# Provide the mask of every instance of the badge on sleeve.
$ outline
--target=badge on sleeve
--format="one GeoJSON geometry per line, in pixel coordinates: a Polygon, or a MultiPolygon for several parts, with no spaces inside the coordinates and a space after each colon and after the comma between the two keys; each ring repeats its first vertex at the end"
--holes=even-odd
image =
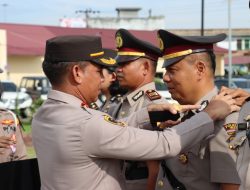
{"type": "Polygon", "coordinates": [[[147,96],[151,101],[156,100],[161,98],[160,94],[156,91],[154,90],[147,90],[146,93],[147,96]]]}
{"type": "Polygon", "coordinates": [[[117,121],[113,119],[113,118],[108,115],[105,115],[104,118],[104,120],[115,125],[117,125],[123,127],[126,125],[122,122],[117,121]]]}

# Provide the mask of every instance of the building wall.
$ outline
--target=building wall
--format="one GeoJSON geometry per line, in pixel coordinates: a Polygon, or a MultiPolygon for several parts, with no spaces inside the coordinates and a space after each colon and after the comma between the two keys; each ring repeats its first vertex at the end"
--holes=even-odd
{"type": "Polygon", "coordinates": [[[160,28],[164,28],[165,24],[165,17],[163,16],[153,16],[155,17],[136,18],[89,18],[87,21],[87,26],[90,28],[96,28],[115,29],[124,28],[128,29],[141,30],[155,30],[160,28]]]}
{"type": "Polygon", "coordinates": [[[22,77],[25,76],[44,76],[42,68],[42,63],[43,57],[39,56],[9,56],[8,59],[8,64],[6,68],[6,75],[0,75],[0,79],[3,80],[9,80],[13,81],[16,85],[19,85],[20,82],[22,77]]]}

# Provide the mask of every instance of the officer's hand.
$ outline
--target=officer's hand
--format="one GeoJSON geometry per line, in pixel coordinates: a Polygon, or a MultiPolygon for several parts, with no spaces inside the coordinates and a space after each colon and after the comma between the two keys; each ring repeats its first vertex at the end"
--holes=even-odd
{"type": "Polygon", "coordinates": [[[11,147],[9,146],[15,144],[15,142],[13,139],[12,141],[12,137],[2,136],[0,136],[0,137],[0,145],[1,151],[0,149],[0,154],[2,154],[4,150],[3,149],[11,147]]]}
{"type": "Polygon", "coordinates": [[[236,100],[232,98],[232,96],[225,93],[225,92],[221,92],[213,98],[210,102],[208,106],[203,110],[208,113],[210,117],[214,120],[220,120],[225,118],[226,116],[235,111],[239,111],[240,107],[236,105],[236,100]]]}
{"type": "Polygon", "coordinates": [[[231,89],[223,86],[220,91],[230,95],[236,100],[236,105],[241,106],[244,104],[246,99],[250,97],[250,94],[246,91],[240,88],[235,89],[231,89]]]}
{"type": "Polygon", "coordinates": [[[179,105],[167,103],[163,104],[152,104],[147,107],[148,111],[148,112],[153,111],[169,111],[173,114],[176,114],[178,112],[183,112],[194,109],[199,109],[200,107],[200,105],[179,105]]]}
{"type": "Polygon", "coordinates": [[[160,123],[159,126],[156,126],[161,129],[170,128],[180,123],[182,121],[180,119],[176,121],[168,120],[160,123]]]}

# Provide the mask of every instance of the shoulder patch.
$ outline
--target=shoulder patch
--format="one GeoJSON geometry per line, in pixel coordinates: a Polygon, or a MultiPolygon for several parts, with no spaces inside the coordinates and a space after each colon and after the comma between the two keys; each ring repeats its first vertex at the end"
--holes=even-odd
{"type": "Polygon", "coordinates": [[[104,120],[115,125],[117,125],[123,127],[126,125],[122,122],[117,121],[115,120],[111,117],[107,115],[104,115],[104,120]]]}
{"type": "Polygon", "coordinates": [[[156,100],[161,98],[161,95],[155,90],[147,90],[146,93],[147,96],[151,101],[156,100]]]}
{"type": "Polygon", "coordinates": [[[140,91],[131,98],[135,101],[136,101],[141,97],[144,95],[144,91],[140,91]]]}

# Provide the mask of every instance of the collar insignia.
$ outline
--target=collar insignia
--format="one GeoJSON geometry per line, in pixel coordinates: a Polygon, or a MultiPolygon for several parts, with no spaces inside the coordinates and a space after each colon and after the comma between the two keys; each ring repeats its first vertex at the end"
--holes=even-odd
{"type": "Polygon", "coordinates": [[[98,105],[94,102],[90,104],[90,108],[96,110],[100,109],[99,108],[98,105]]]}
{"type": "Polygon", "coordinates": [[[144,95],[144,91],[139,91],[139,92],[132,97],[132,98],[135,102],[141,97],[144,95]]]}

